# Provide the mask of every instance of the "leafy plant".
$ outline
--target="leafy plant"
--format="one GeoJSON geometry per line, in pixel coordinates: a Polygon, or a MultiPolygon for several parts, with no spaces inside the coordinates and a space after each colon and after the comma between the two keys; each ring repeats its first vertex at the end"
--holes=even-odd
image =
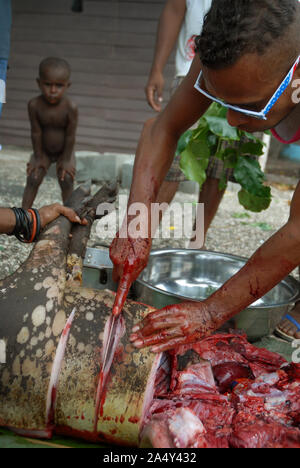
{"type": "Polygon", "coordinates": [[[200,120],[196,129],[186,131],[179,140],[176,153],[181,155],[180,166],[186,177],[190,180],[196,181],[201,188],[206,179],[206,170],[208,166],[210,157],[214,156],[224,162],[224,167],[219,186],[219,190],[224,190],[227,186],[226,169],[232,169],[236,181],[242,187],[238,194],[238,198],[241,205],[248,210],[255,212],[259,212],[268,208],[271,202],[271,188],[264,185],[265,177],[258,162],[250,156],[259,156],[263,154],[263,142],[251,134],[230,126],[226,120],[227,110],[217,103],[213,103],[207,112],[200,120]]]}
{"type": "Polygon", "coordinates": [[[231,214],[232,217],[237,219],[246,218],[250,218],[250,215],[246,212],[244,213],[235,213],[231,214]]]}
{"type": "Polygon", "coordinates": [[[253,227],[257,227],[264,231],[271,231],[273,229],[272,226],[267,223],[262,222],[250,223],[245,222],[241,222],[241,224],[246,225],[253,227]]]}

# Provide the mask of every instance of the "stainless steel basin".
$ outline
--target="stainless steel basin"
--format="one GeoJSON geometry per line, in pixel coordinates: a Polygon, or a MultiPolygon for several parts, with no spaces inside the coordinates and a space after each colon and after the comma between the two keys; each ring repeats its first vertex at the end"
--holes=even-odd
{"type": "MultiPolygon", "coordinates": [[[[131,298],[158,308],[187,300],[200,301],[208,297],[243,267],[247,260],[246,258],[216,252],[196,250],[165,249],[152,251],[147,266],[133,286],[131,292],[131,298]]],[[[264,336],[272,333],[287,310],[290,304],[294,303],[299,295],[299,283],[292,276],[288,276],[263,297],[235,316],[233,326],[246,332],[250,341],[254,341],[264,336]]],[[[116,286],[111,277],[112,264],[109,259],[108,250],[102,251],[102,266],[96,267],[97,261],[88,263],[88,255],[99,249],[88,249],[84,264],[86,269],[93,266],[106,271],[107,280],[106,284],[102,284],[98,281],[102,274],[97,271],[97,278],[92,287],[104,288],[116,290],[116,286]]],[[[84,271],[84,282],[88,285],[87,278],[84,271]]]]}
{"type": "Polygon", "coordinates": [[[117,291],[117,285],[112,279],[112,271],[113,265],[109,257],[109,249],[106,247],[102,247],[98,248],[87,248],[85,257],[83,263],[83,286],[101,290],[108,289],[113,291],[117,291]]]}

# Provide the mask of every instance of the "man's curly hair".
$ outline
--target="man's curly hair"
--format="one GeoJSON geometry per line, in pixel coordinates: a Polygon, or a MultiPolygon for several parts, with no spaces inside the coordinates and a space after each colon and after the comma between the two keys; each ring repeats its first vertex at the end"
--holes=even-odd
{"type": "Polygon", "coordinates": [[[255,53],[259,55],[263,55],[275,41],[284,36],[292,26],[298,16],[297,13],[299,7],[298,0],[213,0],[212,6],[205,18],[202,34],[195,39],[196,50],[200,55],[201,62],[207,67],[217,69],[224,68],[233,64],[246,53],[255,53]]]}

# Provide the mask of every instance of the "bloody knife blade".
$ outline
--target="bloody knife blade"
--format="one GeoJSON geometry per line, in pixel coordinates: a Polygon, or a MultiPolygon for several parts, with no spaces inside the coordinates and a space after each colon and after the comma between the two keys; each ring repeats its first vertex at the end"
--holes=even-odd
{"type": "Polygon", "coordinates": [[[109,374],[110,367],[112,363],[117,343],[117,333],[116,333],[121,314],[117,315],[112,314],[110,328],[109,332],[108,339],[105,346],[103,359],[102,361],[101,370],[99,375],[99,379],[97,387],[96,402],[96,408],[94,424],[94,431],[97,432],[97,426],[99,415],[100,409],[103,404],[103,400],[101,404],[101,400],[105,394],[104,390],[106,383],[107,378],[109,374]]]}
{"type": "Polygon", "coordinates": [[[114,351],[116,332],[123,307],[127,297],[131,283],[130,281],[129,285],[123,278],[120,281],[115,301],[112,312],[111,319],[110,329],[109,333],[109,337],[104,351],[104,355],[102,363],[102,372],[106,369],[107,365],[112,359],[110,361],[110,353],[114,351]]]}
{"type": "Polygon", "coordinates": [[[120,315],[116,316],[117,315],[112,315],[111,323],[110,328],[109,335],[106,346],[104,351],[104,355],[102,365],[102,369],[103,373],[107,368],[110,360],[114,357],[110,355],[114,350],[114,346],[116,338],[116,331],[118,327],[118,323],[120,319],[120,315]]]}
{"type": "Polygon", "coordinates": [[[96,403],[96,409],[94,425],[94,431],[97,432],[97,426],[102,395],[106,395],[103,392],[115,352],[118,341],[117,332],[122,310],[128,294],[131,283],[130,281],[129,285],[127,280],[121,279],[119,285],[110,319],[111,320],[109,332],[103,355],[101,370],[99,375],[99,379],[97,388],[96,403]]]}

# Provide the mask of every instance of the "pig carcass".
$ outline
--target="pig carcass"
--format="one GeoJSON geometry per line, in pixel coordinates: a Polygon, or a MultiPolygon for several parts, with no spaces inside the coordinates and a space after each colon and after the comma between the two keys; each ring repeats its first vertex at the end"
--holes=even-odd
{"type": "MultiPolygon", "coordinates": [[[[132,446],[175,448],[238,447],[300,447],[300,365],[288,364],[281,356],[248,344],[245,335],[236,333],[213,335],[192,346],[179,348],[169,353],[154,354],[147,350],[135,350],[128,340],[132,327],[152,310],[148,306],[129,301],[125,305],[116,338],[117,345],[106,386],[99,392],[99,380],[104,348],[107,339],[114,293],[81,287],[82,260],[97,204],[114,196],[113,189],[105,187],[92,199],[87,201],[80,211],[89,221],[88,226],[72,226],[63,216],[47,227],[28,259],[15,274],[1,282],[0,341],[5,343],[6,362],[0,365],[0,425],[8,427],[21,434],[33,437],[51,437],[54,433],[82,438],[90,441],[132,446]]],[[[70,206],[76,208],[87,194],[82,188],[73,193],[70,206]]]]}

